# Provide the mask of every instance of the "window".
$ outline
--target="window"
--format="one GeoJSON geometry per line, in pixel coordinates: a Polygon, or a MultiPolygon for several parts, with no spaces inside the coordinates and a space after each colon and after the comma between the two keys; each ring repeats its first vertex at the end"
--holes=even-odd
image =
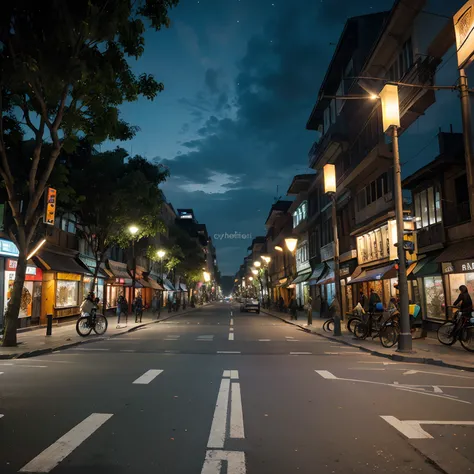
{"type": "Polygon", "coordinates": [[[444,309],[445,299],[443,287],[442,276],[435,276],[431,277],[424,277],[424,290],[426,302],[426,313],[427,318],[440,319],[445,319],[445,314],[444,309]]]}
{"type": "MultiPolygon", "coordinates": [[[[346,101],[338,99],[336,103],[336,111],[337,115],[339,115],[344,105],[345,102],[346,101]]],[[[336,92],[336,95],[339,96],[343,96],[344,94],[344,80],[342,79],[336,92]]]]}
{"type": "Polygon", "coordinates": [[[293,228],[297,227],[303,220],[307,218],[307,205],[308,205],[307,201],[303,201],[293,214],[293,228]]]}
{"type": "Polygon", "coordinates": [[[75,234],[76,232],[76,217],[72,214],[67,213],[62,216],[58,218],[56,218],[56,225],[62,230],[69,233],[75,234]]]}
{"type": "Polygon", "coordinates": [[[434,187],[430,187],[414,195],[416,229],[420,229],[442,222],[441,199],[439,190],[434,187]]]}
{"type": "Polygon", "coordinates": [[[413,51],[411,38],[409,38],[404,44],[398,56],[395,60],[392,65],[389,69],[387,75],[389,79],[393,81],[397,81],[406,74],[413,64],[414,60],[413,55],[413,51]]]}
{"type": "Polygon", "coordinates": [[[79,281],[71,281],[57,280],[56,297],[56,307],[64,307],[77,306],[79,303],[79,281]]]}

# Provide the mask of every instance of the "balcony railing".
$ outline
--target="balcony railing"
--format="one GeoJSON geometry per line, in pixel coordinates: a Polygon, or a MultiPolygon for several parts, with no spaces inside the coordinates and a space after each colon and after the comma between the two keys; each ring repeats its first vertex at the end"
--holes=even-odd
{"type": "Polygon", "coordinates": [[[429,227],[418,230],[417,235],[417,242],[419,250],[432,245],[445,242],[445,234],[444,227],[443,223],[439,223],[429,227]]]}
{"type": "Polygon", "coordinates": [[[445,203],[444,208],[444,212],[443,214],[446,227],[462,224],[470,221],[470,208],[469,201],[465,202],[459,203],[453,203],[449,202],[445,203]]]}
{"type": "Polygon", "coordinates": [[[309,168],[315,168],[324,166],[327,162],[329,158],[336,154],[338,154],[346,148],[347,148],[347,131],[343,120],[337,120],[329,129],[321,139],[313,144],[308,155],[309,161],[309,168]]]}

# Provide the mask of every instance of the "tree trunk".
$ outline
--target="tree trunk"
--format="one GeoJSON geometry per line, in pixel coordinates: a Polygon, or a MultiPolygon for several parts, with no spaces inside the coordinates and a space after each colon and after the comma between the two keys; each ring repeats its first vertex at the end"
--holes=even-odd
{"type": "Polygon", "coordinates": [[[26,272],[27,262],[27,249],[20,249],[13,288],[10,300],[5,315],[5,327],[3,343],[3,347],[13,347],[17,345],[17,333],[18,319],[26,272]]]}

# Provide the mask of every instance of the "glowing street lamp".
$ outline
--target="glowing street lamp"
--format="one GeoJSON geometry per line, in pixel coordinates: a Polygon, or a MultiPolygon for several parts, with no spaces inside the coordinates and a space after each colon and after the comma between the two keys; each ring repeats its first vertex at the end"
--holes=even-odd
{"type": "Polygon", "coordinates": [[[400,332],[398,344],[398,351],[403,352],[412,352],[412,337],[410,328],[408,288],[404,242],[404,225],[403,202],[398,136],[398,130],[400,126],[400,114],[399,107],[398,86],[391,84],[386,84],[380,93],[382,106],[383,124],[384,133],[391,134],[393,141],[394,171],[395,205],[397,236],[398,266],[398,272],[400,303],[400,332]]]}
{"type": "Polygon", "coordinates": [[[163,277],[162,262],[163,258],[166,254],[167,253],[163,250],[161,249],[157,251],[157,255],[160,259],[160,277],[163,281],[163,277]]]}
{"type": "Polygon", "coordinates": [[[261,266],[261,262],[259,261],[255,261],[253,264],[254,267],[259,268],[261,266]]]}
{"type": "Polygon", "coordinates": [[[267,264],[271,261],[271,257],[269,256],[263,255],[262,254],[261,259],[267,264]]]}
{"type": "Polygon", "coordinates": [[[139,232],[139,228],[134,225],[130,225],[132,226],[129,226],[128,230],[132,237],[132,263],[133,267],[132,278],[132,292],[131,301],[128,303],[132,305],[135,298],[136,276],[136,266],[135,243],[135,237],[138,233],[139,232]]]}
{"type": "MultiPolygon", "coordinates": [[[[336,172],[334,164],[327,164],[323,167],[324,183],[324,192],[331,198],[332,204],[332,222],[333,230],[334,250],[333,254],[334,268],[335,292],[334,298],[335,302],[334,327],[334,336],[341,336],[341,296],[340,277],[339,254],[339,244],[337,224],[337,220],[336,181],[336,172]]],[[[312,315],[308,312],[308,317],[312,319],[312,315]]]]}
{"type": "Polygon", "coordinates": [[[298,240],[295,238],[286,238],[285,241],[286,246],[289,251],[293,253],[296,248],[298,240]]]}
{"type": "Polygon", "coordinates": [[[251,270],[254,275],[258,275],[258,270],[257,269],[253,269],[251,270]]]}
{"type": "Polygon", "coordinates": [[[203,272],[203,277],[205,282],[210,282],[210,273],[206,271],[203,272]]]}
{"type": "Polygon", "coordinates": [[[280,252],[283,252],[283,248],[282,247],[277,245],[278,246],[273,247],[276,248],[274,249],[280,252]]]}

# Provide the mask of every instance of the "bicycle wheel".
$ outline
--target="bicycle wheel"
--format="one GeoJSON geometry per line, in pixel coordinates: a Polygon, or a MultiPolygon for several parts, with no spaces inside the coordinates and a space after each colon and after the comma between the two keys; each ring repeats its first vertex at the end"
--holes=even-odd
{"type": "Polygon", "coordinates": [[[87,336],[91,333],[92,329],[91,325],[89,323],[89,317],[82,317],[77,320],[76,326],[76,330],[78,334],[82,337],[86,337],[87,336]]]}
{"type": "Polygon", "coordinates": [[[334,328],[334,323],[333,319],[329,319],[325,321],[323,325],[323,330],[326,332],[333,332],[334,328]]]}
{"type": "Polygon", "coordinates": [[[104,315],[99,314],[97,315],[96,315],[94,328],[93,328],[96,334],[101,335],[105,333],[107,329],[108,325],[108,322],[104,315]]]}
{"type": "Polygon", "coordinates": [[[453,345],[456,340],[455,329],[455,325],[452,321],[447,321],[438,328],[437,335],[439,342],[445,345],[453,345]]]}
{"type": "Polygon", "coordinates": [[[353,317],[349,319],[347,324],[347,328],[351,333],[355,333],[354,332],[355,327],[358,322],[361,322],[361,319],[358,317],[353,317]]]}
{"type": "Polygon", "coordinates": [[[379,335],[381,343],[384,347],[389,348],[393,347],[398,341],[399,335],[399,331],[398,326],[392,324],[384,325],[381,329],[379,335]]]}
{"type": "Polygon", "coordinates": [[[365,339],[367,336],[369,332],[369,325],[361,321],[355,325],[354,330],[354,334],[357,338],[361,339],[365,339]]]}
{"type": "Polygon", "coordinates": [[[470,352],[474,352],[474,326],[470,326],[463,328],[463,329],[461,333],[460,341],[463,348],[470,352]]]}

